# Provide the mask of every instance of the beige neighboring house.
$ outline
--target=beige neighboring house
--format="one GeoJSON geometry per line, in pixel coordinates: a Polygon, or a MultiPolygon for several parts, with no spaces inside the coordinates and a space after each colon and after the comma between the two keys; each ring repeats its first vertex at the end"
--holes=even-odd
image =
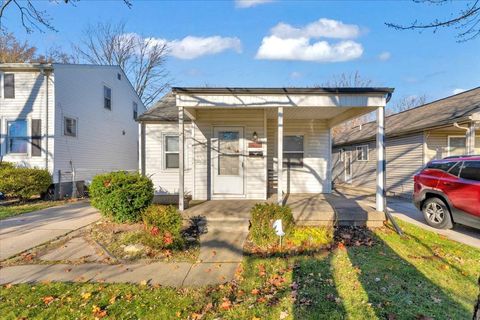
{"type": "MultiPolygon", "coordinates": [[[[386,117],[386,160],[387,172],[386,189],[391,194],[409,198],[413,191],[413,176],[429,161],[457,155],[480,154],[480,86],[468,91],[448,97],[402,112],[386,117]]],[[[376,122],[370,122],[343,132],[333,138],[333,182],[337,185],[348,185],[370,189],[375,189],[376,148],[375,143],[376,122]]]]}
{"type": "MultiPolygon", "coordinates": [[[[183,210],[184,206],[182,194],[197,200],[229,200],[252,199],[265,200],[275,195],[281,203],[286,195],[298,193],[308,194],[330,193],[332,184],[332,163],[331,128],[338,124],[373,111],[383,115],[385,106],[394,90],[390,88],[174,88],[152,108],[139,117],[141,125],[141,171],[154,181],[157,202],[172,202],[180,199],[179,207],[183,210]]],[[[379,135],[379,144],[383,139],[383,116],[375,127],[379,135]]],[[[383,192],[378,196],[377,211],[383,211],[383,192]]],[[[384,174],[383,163],[374,174],[380,177],[384,174]]]]}

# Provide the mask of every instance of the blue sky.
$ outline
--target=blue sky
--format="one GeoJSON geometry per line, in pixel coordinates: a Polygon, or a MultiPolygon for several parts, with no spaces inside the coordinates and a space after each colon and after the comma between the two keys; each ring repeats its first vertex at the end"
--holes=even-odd
{"type": "Polygon", "coordinates": [[[457,44],[454,29],[441,29],[436,32],[396,31],[385,26],[385,22],[407,23],[416,19],[428,21],[449,16],[465,5],[461,1],[443,6],[420,4],[409,1],[273,1],[249,6],[237,1],[188,1],[168,2],[134,1],[131,10],[118,1],[88,1],[82,0],[73,5],[58,4],[43,2],[39,6],[48,10],[59,32],[53,32],[26,34],[19,23],[17,13],[12,11],[6,13],[6,27],[21,39],[26,39],[41,50],[54,46],[60,46],[69,51],[72,41],[78,39],[86,24],[101,21],[125,21],[129,32],[169,42],[172,47],[172,53],[167,62],[167,66],[176,86],[308,86],[319,85],[328,81],[336,74],[359,72],[362,77],[372,80],[374,85],[396,87],[393,104],[398,98],[426,94],[428,101],[451,95],[456,89],[469,89],[480,85],[480,39],[457,44]]]}

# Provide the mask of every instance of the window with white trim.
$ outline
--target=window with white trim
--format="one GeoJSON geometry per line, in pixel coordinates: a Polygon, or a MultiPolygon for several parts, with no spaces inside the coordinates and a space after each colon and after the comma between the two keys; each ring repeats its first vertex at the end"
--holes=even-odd
{"type": "Polygon", "coordinates": [[[449,156],[462,155],[466,154],[466,145],[467,145],[465,136],[448,136],[448,154],[449,156]]]}
{"type": "Polygon", "coordinates": [[[292,135],[290,136],[283,136],[283,163],[290,167],[303,167],[304,149],[304,135],[292,135]]]}
{"type": "Polygon", "coordinates": [[[363,145],[361,146],[357,146],[356,148],[357,156],[357,160],[360,161],[367,161],[369,160],[368,156],[369,150],[368,145],[363,145]]]}
{"type": "Polygon", "coordinates": [[[112,91],[110,87],[104,86],[104,108],[110,110],[111,110],[112,106],[112,91]]]}
{"type": "Polygon", "coordinates": [[[12,121],[7,121],[7,153],[16,154],[27,154],[28,146],[27,121],[28,120],[22,119],[12,121]]]}
{"type": "Polygon", "coordinates": [[[77,120],[73,118],[68,117],[64,117],[64,134],[65,136],[76,137],[77,135],[77,120]]]}
{"type": "Polygon", "coordinates": [[[164,165],[165,169],[178,169],[179,167],[179,139],[178,135],[172,135],[165,135],[164,138],[164,165]]]}
{"type": "Polygon", "coordinates": [[[340,150],[340,161],[343,162],[344,162],[345,156],[345,149],[343,148],[341,149],[340,150]]]}

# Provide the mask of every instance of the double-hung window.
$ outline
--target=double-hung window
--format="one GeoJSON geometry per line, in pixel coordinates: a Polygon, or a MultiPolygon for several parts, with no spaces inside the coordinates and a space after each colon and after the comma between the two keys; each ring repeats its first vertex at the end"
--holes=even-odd
{"type": "Polygon", "coordinates": [[[358,146],[356,147],[357,155],[357,160],[360,161],[368,161],[368,156],[369,150],[368,145],[364,145],[362,146],[358,146]]]}
{"type": "Polygon", "coordinates": [[[179,167],[179,139],[178,135],[166,135],[164,138],[164,157],[165,169],[178,169],[179,167]]]}
{"type": "Polygon", "coordinates": [[[5,73],[7,74],[3,74],[3,97],[6,99],[11,99],[15,98],[15,79],[14,74],[10,73],[5,73]]]}
{"type": "Polygon", "coordinates": [[[303,167],[304,149],[304,136],[300,135],[294,135],[290,136],[283,136],[283,162],[289,167],[303,167]]]}
{"type": "Polygon", "coordinates": [[[28,145],[27,124],[27,120],[21,119],[22,120],[8,121],[7,124],[7,152],[14,154],[26,154],[27,152],[28,145]]]}
{"type": "Polygon", "coordinates": [[[104,108],[110,110],[111,110],[112,106],[112,91],[110,87],[104,86],[104,108]]]}
{"type": "Polygon", "coordinates": [[[77,120],[73,118],[65,117],[64,118],[64,134],[65,136],[76,137],[77,135],[77,120]]]}

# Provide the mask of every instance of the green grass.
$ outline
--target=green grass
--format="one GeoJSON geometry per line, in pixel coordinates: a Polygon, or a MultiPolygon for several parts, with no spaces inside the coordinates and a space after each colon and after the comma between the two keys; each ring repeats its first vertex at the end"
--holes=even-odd
{"type": "Polygon", "coordinates": [[[91,318],[104,316],[125,319],[194,319],[200,315],[205,319],[383,319],[387,318],[394,319],[471,319],[474,304],[478,291],[476,280],[480,273],[480,251],[444,238],[438,235],[401,222],[406,235],[402,238],[388,228],[376,230],[371,236],[376,240],[373,246],[333,246],[331,250],[280,257],[276,256],[268,257],[246,256],[244,260],[238,281],[215,287],[179,290],[168,288],[121,284],[77,284],[50,283],[33,285],[25,284],[0,287],[0,316],[13,319],[24,317],[31,319],[56,318],[91,318]]]}
{"type": "Polygon", "coordinates": [[[65,201],[35,201],[33,202],[20,204],[4,205],[0,205],[0,220],[13,216],[34,211],[44,209],[51,207],[60,205],[65,204],[65,201]]]}

